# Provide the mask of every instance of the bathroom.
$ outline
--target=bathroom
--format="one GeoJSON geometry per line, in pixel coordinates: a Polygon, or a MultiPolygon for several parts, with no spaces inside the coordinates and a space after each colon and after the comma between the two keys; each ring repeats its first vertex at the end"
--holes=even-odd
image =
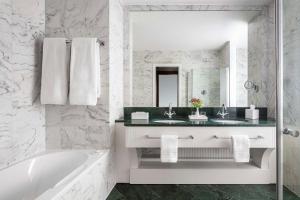
{"type": "Polygon", "coordinates": [[[300,199],[299,141],[300,111],[297,105],[300,95],[298,86],[300,45],[299,1],[293,0],[143,0],[0,0],[0,67],[1,73],[0,100],[1,104],[0,119],[0,200],[90,199],[95,200],[183,199],[282,200],[300,199]]]}

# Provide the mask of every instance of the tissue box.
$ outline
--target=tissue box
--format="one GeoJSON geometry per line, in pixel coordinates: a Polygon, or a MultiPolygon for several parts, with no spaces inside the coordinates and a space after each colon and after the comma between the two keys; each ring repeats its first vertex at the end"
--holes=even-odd
{"type": "Polygon", "coordinates": [[[148,120],[149,118],[149,113],[147,112],[135,112],[131,113],[131,119],[134,120],[148,120]]]}
{"type": "Polygon", "coordinates": [[[245,118],[248,119],[256,120],[259,119],[259,110],[257,109],[246,109],[245,112],[245,118]]]}

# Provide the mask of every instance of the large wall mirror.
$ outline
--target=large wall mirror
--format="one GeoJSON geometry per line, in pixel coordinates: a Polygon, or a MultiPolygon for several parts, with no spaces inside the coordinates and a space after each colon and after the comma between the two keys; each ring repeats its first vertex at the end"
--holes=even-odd
{"type": "Polygon", "coordinates": [[[258,52],[262,44],[268,43],[268,37],[263,27],[259,27],[257,22],[262,15],[261,11],[255,10],[251,11],[157,11],[153,12],[147,11],[130,12],[130,43],[132,47],[131,59],[132,75],[132,106],[165,107],[170,103],[174,106],[190,106],[190,99],[196,97],[202,99],[206,107],[216,107],[223,105],[234,107],[248,107],[257,92],[263,87],[262,80],[258,81],[255,74],[258,66],[263,66],[260,56],[264,56],[264,52],[258,52]]]}

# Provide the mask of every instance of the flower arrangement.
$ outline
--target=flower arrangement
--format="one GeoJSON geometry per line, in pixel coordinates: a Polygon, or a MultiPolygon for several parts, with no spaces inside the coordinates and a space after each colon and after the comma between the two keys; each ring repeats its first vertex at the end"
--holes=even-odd
{"type": "Polygon", "coordinates": [[[190,101],[193,107],[198,109],[203,107],[203,101],[199,98],[192,98],[191,101],[190,101]]]}

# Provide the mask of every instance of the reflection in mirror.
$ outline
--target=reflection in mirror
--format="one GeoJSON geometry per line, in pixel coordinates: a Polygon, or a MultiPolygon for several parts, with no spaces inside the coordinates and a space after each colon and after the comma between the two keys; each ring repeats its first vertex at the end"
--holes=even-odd
{"type": "Polygon", "coordinates": [[[179,94],[179,90],[178,86],[179,84],[178,71],[178,67],[174,67],[170,66],[171,67],[166,67],[155,66],[155,71],[156,75],[154,76],[156,80],[152,81],[157,84],[155,84],[156,93],[152,95],[156,98],[156,106],[159,107],[166,107],[170,105],[178,107],[179,94]]]}
{"type": "Polygon", "coordinates": [[[214,107],[224,105],[234,107],[244,107],[248,106],[249,96],[249,92],[244,86],[246,81],[249,80],[248,74],[248,46],[252,44],[252,49],[256,47],[254,43],[247,40],[254,33],[249,31],[249,25],[254,18],[259,15],[259,11],[170,11],[166,12],[160,11],[155,12],[137,12],[131,13],[131,20],[132,64],[133,71],[132,78],[133,106],[152,106],[165,107],[172,103],[173,106],[190,106],[190,99],[194,97],[202,99],[205,107],[214,107]],[[171,72],[172,67],[180,66],[180,70],[171,72]],[[169,67],[169,73],[165,69],[169,67]]]}

